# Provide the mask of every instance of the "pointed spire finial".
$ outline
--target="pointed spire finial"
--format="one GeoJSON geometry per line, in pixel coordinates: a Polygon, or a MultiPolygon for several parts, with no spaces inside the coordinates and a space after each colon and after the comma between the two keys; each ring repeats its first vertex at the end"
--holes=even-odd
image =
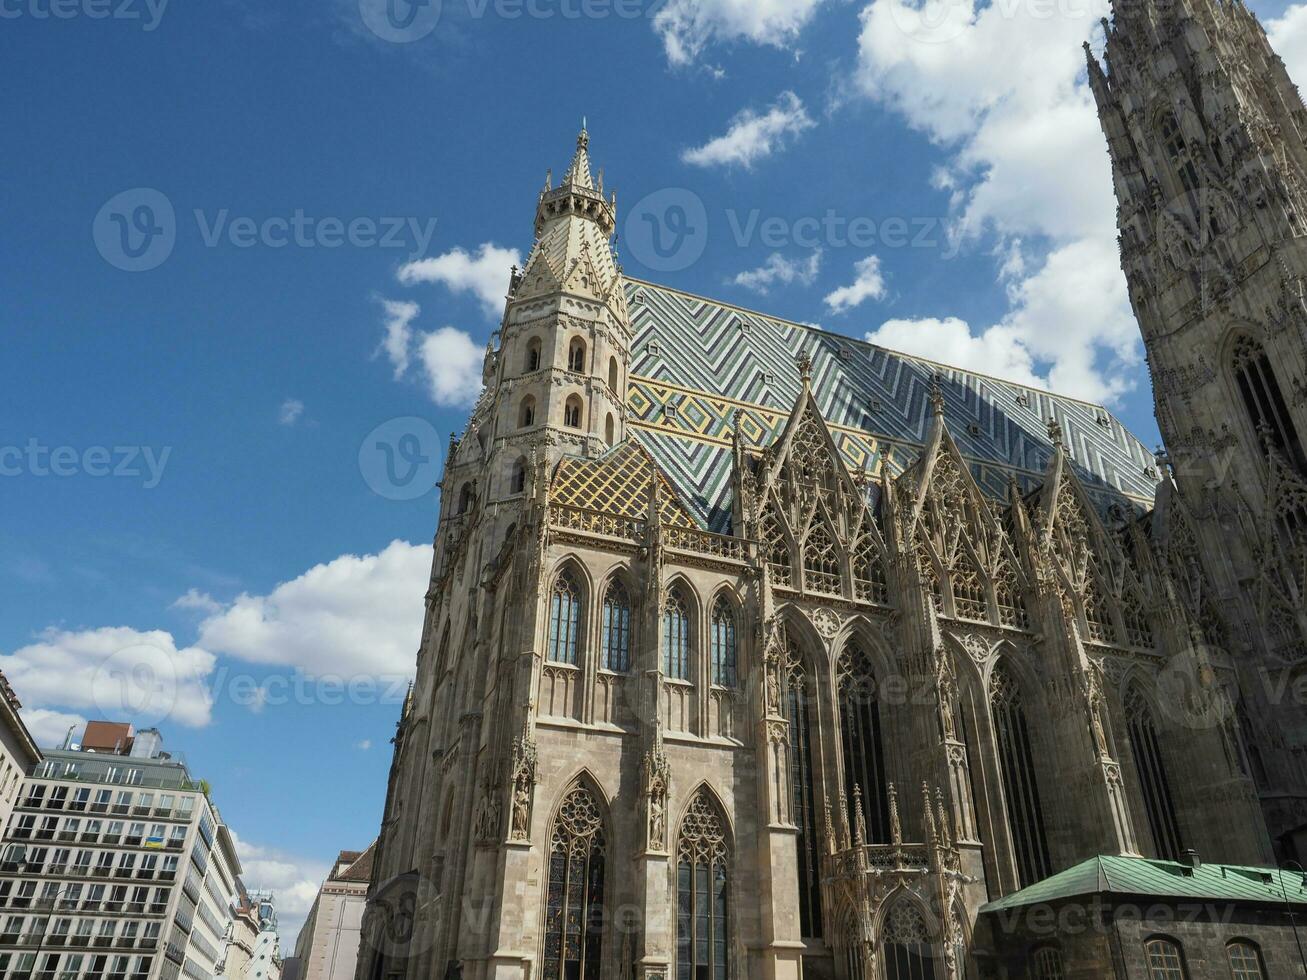
{"type": "Polygon", "coordinates": [[[923,781],[921,787],[923,796],[924,812],[926,828],[927,843],[932,844],[936,843],[936,822],[934,812],[932,808],[931,794],[927,782],[923,781]]]}
{"type": "Polygon", "coordinates": [[[897,790],[893,783],[888,783],[887,792],[889,803],[889,810],[891,841],[895,846],[902,845],[902,831],[899,811],[897,790]]]}
{"type": "Polygon", "coordinates": [[[813,362],[811,355],[805,350],[796,355],[795,361],[800,370],[802,380],[806,385],[811,379],[811,373],[813,362]]]}
{"type": "Polygon", "coordinates": [[[1050,418],[1047,424],[1049,437],[1055,448],[1062,449],[1064,444],[1063,439],[1063,430],[1061,425],[1056,418],[1050,418]]]}
{"type": "Polygon", "coordinates": [[[937,373],[932,376],[930,387],[930,401],[933,413],[935,417],[942,417],[945,413],[945,404],[942,387],[942,379],[940,374],[937,373]]]}
{"type": "Polygon", "coordinates": [[[577,139],[577,145],[579,150],[583,150],[588,149],[589,143],[588,127],[586,117],[583,116],[582,127],[577,139]]]}
{"type": "Polygon", "coordinates": [[[865,820],[862,801],[862,792],[859,784],[855,784],[854,791],[854,809],[855,813],[854,842],[856,846],[861,847],[865,844],[866,837],[865,828],[865,820]]]}

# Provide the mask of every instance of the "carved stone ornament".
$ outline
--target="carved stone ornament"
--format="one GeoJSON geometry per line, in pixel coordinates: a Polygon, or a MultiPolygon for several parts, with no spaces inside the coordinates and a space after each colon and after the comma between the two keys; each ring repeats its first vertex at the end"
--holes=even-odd
{"type": "Polygon", "coordinates": [[[825,639],[829,641],[837,635],[841,626],[841,619],[833,610],[824,607],[816,610],[811,614],[812,623],[817,632],[825,639]]]}
{"type": "Polygon", "coordinates": [[[511,839],[515,841],[529,841],[532,804],[536,779],[537,751],[529,718],[521,735],[515,740],[513,755],[511,839]]]}

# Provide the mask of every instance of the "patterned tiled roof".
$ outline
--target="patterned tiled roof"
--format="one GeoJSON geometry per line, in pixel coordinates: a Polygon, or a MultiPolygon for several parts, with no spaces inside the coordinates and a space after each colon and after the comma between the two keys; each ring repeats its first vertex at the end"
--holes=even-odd
{"type": "Polygon", "coordinates": [[[625,281],[634,334],[627,402],[631,430],[671,479],[698,521],[716,531],[729,527],[732,424],[738,411],[747,441],[761,448],[779,437],[802,387],[798,355],[810,356],[812,392],[850,468],[877,474],[887,465],[895,476],[912,464],[925,443],[931,418],[930,389],[934,377],[941,385],[949,428],[983,492],[1004,498],[1010,476],[1026,491],[1040,484],[1053,451],[1047,420],[1059,422],[1065,445],[1087,489],[1103,505],[1126,498],[1143,507],[1151,506],[1156,481],[1153,454],[1103,407],[898,353],[863,342],[634,279],[625,281]]]}
{"type": "Polygon", "coordinates": [[[656,477],[660,486],[660,515],[663,523],[691,527],[696,524],[679,501],[677,488],[660,472],[649,452],[641,443],[632,441],[616,447],[597,459],[567,458],[560,462],[550,486],[549,499],[553,502],[585,509],[640,519],[649,515],[651,481],[656,477]]]}

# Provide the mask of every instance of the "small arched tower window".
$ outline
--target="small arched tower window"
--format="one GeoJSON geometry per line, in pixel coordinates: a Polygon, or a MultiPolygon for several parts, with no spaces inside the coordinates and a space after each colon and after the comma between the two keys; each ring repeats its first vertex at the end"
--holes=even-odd
{"type": "Polygon", "coordinates": [[[1196,168],[1191,157],[1188,144],[1173,112],[1165,112],[1159,123],[1158,135],[1176,179],[1185,192],[1191,194],[1197,191],[1199,182],[1196,168]]]}
{"type": "Polygon", "coordinates": [[[539,370],[541,363],[541,342],[539,338],[533,337],[527,343],[524,365],[524,373],[530,373],[539,370]]]}
{"type": "Polygon", "coordinates": [[[569,571],[564,570],[556,578],[551,598],[549,629],[548,659],[553,662],[574,665],[578,664],[581,627],[581,593],[569,571]]]}
{"type": "Polygon", "coordinates": [[[457,504],[457,514],[462,515],[467,513],[471,507],[473,498],[473,488],[471,482],[462,484],[460,489],[457,504]]]}
{"type": "Polygon", "coordinates": [[[1234,344],[1231,356],[1231,367],[1236,384],[1253,428],[1301,472],[1307,473],[1307,460],[1270,361],[1263,347],[1251,338],[1244,335],[1234,344]]]}
{"type": "Polygon", "coordinates": [[[618,389],[619,375],[619,365],[616,357],[610,357],[608,372],[608,385],[611,391],[620,396],[618,389]]]}
{"type": "Polygon", "coordinates": [[[1265,980],[1266,975],[1259,948],[1249,940],[1237,940],[1227,944],[1227,954],[1233,980],[1265,980]]]}
{"type": "Polygon", "coordinates": [[[526,479],[526,460],[520,457],[514,464],[511,478],[510,491],[513,494],[520,494],[525,491],[526,479]]]}
{"type": "Polygon", "coordinates": [[[690,681],[691,641],[689,606],[680,588],[674,587],[666,596],[663,623],[664,672],[670,679],[690,681]]]}
{"type": "Polygon", "coordinates": [[[736,684],[737,668],[737,629],[735,615],[728,601],[723,597],[719,597],[713,608],[711,627],[712,651],[712,683],[720,687],[734,688],[736,684]]]}
{"type": "Polygon", "coordinates": [[[518,424],[519,428],[529,428],[535,424],[535,397],[527,395],[522,401],[519,409],[518,424]]]}
{"type": "Polygon", "coordinates": [[[612,446],[615,441],[615,422],[613,414],[609,413],[605,422],[605,438],[607,445],[612,446]]]}
{"type": "Polygon", "coordinates": [[[571,339],[568,355],[568,370],[575,373],[585,373],[586,344],[580,337],[571,339]]]}
{"type": "Polygon", "coordinates": [[[1144,946],[1147,964],[1149,980],[1187,980],[1188,976],[1180,946],[1169,938],[1157,937],[1148,940],[1144,946]]]}
{"type": "Polygon", "coordinates": [[[583,407],[581,398],[577,395],[572,395],[567,399],[564,409],[564,426],[571,428],[578,429],[582,428],[583,407]]]}
{"type": "Polygon", "coordinates": [[[605,594],[603,609],[603,667],[607,670],[624,674],[630,670],[630,660],[632,628],[629,592],[621,582],[615,580],[609,586],[605,594]]]}

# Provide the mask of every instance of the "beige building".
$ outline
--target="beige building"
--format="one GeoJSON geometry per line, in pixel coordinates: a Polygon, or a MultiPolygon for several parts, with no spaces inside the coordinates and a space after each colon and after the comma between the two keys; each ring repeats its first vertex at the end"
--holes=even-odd
{"type": "Polygon", "coordinates": [[[1188,973],[1182,937],[1139,936],[1129,956],[1098,960],[1053,932],[1016,951],[993,935],[998,898],[1022,909],[1047,879],[1107,856],[1138,857],[1177,902],[1202,859],[1223,863],[1265,905],[1276,877],[1251,867],[1293,856],[1307,821],[1307,723],[1293,688],[1307,661],[1307,390],[1304,226],[1307,209],[1307,113],[1255,20],[1239,3],[1128,4],[1110,30],[1109,73],[1090,63],[1121,195],[1122,257],[1146,342],[1168,454],[1157,459],[1103,407],[944,366],[622,275],[611,247],[617,205],[593,179],[585,132],[562,182],[539,193],[530,259],[511,276],[503,322],[485,356],[485,390],[447,460],[416,682],[400,717],[365,926],[358,980],[627,980],[1108,976],[1137,960],[1155,977],[1267,976],[1264,952],[1236,938],[1203,971],[1188,973]]]}
{"type": "Polygon", "coordinates": [[[19,715],[21,703],[3,673],[0,673],[0,827],[6,825],[18,798],[24,776],[41,758],[40,751],[19,715]]]}
{"type": "Polygon", "coordinates": [[[370,845],[364,852],[341,851],[317,896],[299,935],[294,954],[299,963],[299,980],[352,980],[356,972],[360,940],[360,931],[375,852],[375,845],[370,845]]]}

